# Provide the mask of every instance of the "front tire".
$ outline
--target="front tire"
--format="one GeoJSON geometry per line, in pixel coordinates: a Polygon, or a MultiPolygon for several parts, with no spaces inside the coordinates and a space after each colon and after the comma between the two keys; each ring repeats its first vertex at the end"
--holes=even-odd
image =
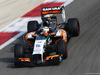
{"type": "Polygon", "coordinates": [[[24,48],[22,44],[15,44],[14,49],[14,60],[15,58],[14,65],[15,67],[19,66],[20,63],[18,62],[18,58],[23,58],[24,56],[24,48]]]}
{"type": "Polygon", "coordinates": [[[66,59],[68,55],[67,53],[67,49],[66,46],[67,48],[65,41],[63,40],[61,40],[57,42],[57,54],[63,55],[63,59],[66,59]]]}

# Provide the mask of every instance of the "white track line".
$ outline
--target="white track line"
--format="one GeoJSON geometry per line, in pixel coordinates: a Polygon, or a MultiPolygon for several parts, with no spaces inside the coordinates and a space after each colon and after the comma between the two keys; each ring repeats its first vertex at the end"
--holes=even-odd
{"type": "MultiPolygon", "coordinates": [[[[5,46],[9,45],[11,43],[21,36],[26,33],[27,30],[27,22],[31,20],[37,20],[40,23],[41,22],[41,17],[34,17],[34,18],[20,18],[18,19],[6,27],[1,30],[0,30],[0,32],[15,32],[15,31],[19,31],[20,33],[15,36],[0,46],[0,50],[3,49],[5,46]]],[[[66,0],[46,0],[45,2],[65,2],[63,5],[66,6],[69,5],[71,2],[73,2],[74,0],[67,0],[67,1],[66,0]],[[66,1],[66,2],[65,1],[66,1]]]]}
{"type": "Polygon", "coordinates": [[[20,33],[9,40],[2,45],[0,46],[0,50],[4,48],[4,47],[8,45],[12,42],[14,41],[21,36],[27,32],[22,32],[20,33]]]}
{"type": "Polygon", "coordinates": [[[1,30],[0,31],[1,32],[16,32],[19,31],[17,32],[25,31],[26,33],[27,29],[27,23],[32,20],[36,20],[40,23],[41,22],[41,18],[39,17],[32,17],[34,18],[30,17],[32,18],[20,18],[16,21],[12,23],[8,26],[5,28],[1,30]]]}

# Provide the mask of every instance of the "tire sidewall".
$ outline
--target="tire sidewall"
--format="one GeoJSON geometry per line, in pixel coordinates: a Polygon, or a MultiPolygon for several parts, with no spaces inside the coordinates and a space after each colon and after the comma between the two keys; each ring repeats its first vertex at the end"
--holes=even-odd
{"type": "Polygon", "coordinates": [[[39,27],[39,25],[37,21],[29,21],[27,26],[27,30],[28,34],[30,32],[36,31],[39,27]]]}
{"type": "Polygon", "coordinates": [[[66,59],[68,55],[67,52],[67,46],[64,40],[59,40],[57,43],[57,54],[63,55],[63,59],[66,59]]]}
{"type": "Polygon", "coordinates": [[[14,56],[15,58],[19,58],[24,57],[24,48],[22,44],[15,44],[14,49],[14,56]]]}
{"type": "Polygon", "coordinates": [[[70,18],[68,21],[68,30],[70,34],[72,34],[73,37],[78,36],[80,33],[80,26],[79,22],[77,18],[70,18]]]}

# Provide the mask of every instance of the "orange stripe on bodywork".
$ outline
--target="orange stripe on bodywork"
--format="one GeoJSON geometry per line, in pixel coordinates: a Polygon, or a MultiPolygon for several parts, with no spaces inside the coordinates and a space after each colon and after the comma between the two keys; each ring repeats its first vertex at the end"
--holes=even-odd
{"type": "Polygon", "coordinates": [[[59,30],[63,33],[61,33],[61,37],[64,37],[62,38],[66,43],[67,41],[67,34],[65,30],[61,29],[59,30]]]}
{"type": "Polygon", "coordinates": [[[28,42],[28,37],[30,33],[28,33],[25,38],[28,42]]]}
{"type": "Polygon", "coordinates": [[[31,62],[30,59],[31,58],[19,58],[19,60],[21,60],[23,62],[31,62]]]}
{"type": "Polygon", "coordinates": [[[55,35],[57,33],[50,33],[51,35],[55,35]]]}
{"type": "Polygon", "coordinates": [[[55,57],[59,57],[59,55],[54,55],[52,56],[47,56],[45,60],[49,60],[50,58],[53,59],[55,57]]]}
{"type": "Polygon", "coordinates": [[[61,36],[60,34],[61,38],[55,41],[55,45],[59,40],[65,40],[63,41],[67,42],[67,32],[65,30],[61,29],[58,30],[61,32],[61,36]]]}
{"type": "Polygon", "coordinates": [[[36,36],[36,34],[32,34],[32,36],[36,36]]]}
{"type": "Polygon", "coordinates": [[[61,10],[56,10],[52,11],[43,11],[42,13],[43,15],[48,14],[50,14],[61,13],[61,10]]]}
{"type": "Polygon", "coordinates": [[[63,40],[63,38],[57,40],[56,39],[55,44],[60,40],[63,40]]]}
{"type": "MultiPolygon", "coordinates": [[[[35,32],[31,32],[27,34],[25,38],[28,43],[29,46],[34,46],[33,42],[29,41],[28,40],[28,36],[32,33],[33,33],[35,32]]],[[[34,33],[32,36],[36,36],[34,33]]]]}

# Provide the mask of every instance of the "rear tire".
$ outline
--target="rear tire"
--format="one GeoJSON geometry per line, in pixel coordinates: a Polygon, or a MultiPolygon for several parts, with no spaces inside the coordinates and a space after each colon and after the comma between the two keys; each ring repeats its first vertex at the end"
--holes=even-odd
{"type": "Polygon", "coordinates": [[[70,34],[74,37],[79,35],[80,33],[80,26],[79,22],[77,18],[72,18],[68,20],[68,30],[70,34]]]}
{"type": "Polygon", "coordinates": [[[63,55],[63,59],[66,59],[68,55],[67,52],[67,48],[66,44],[64,40],[61,40],[57,42],[57,54],[63,55]]]}
{"type": "Polygon", "coordinates": [[[31,32],[36,31],[39,27],[39,25],[37,21],[29,21],[28,24],[27,29],[28,33],[31,32]]]}

